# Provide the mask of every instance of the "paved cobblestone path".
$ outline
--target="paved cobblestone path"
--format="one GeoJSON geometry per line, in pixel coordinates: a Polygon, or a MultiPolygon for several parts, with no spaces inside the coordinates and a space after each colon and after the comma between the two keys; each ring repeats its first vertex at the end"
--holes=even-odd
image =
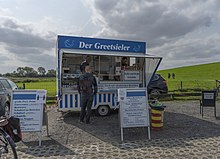
{"type": "MultiPolygon", "coordinates": [[[[53,159],[95,159],[99,158],[114,159],[132,159],[157,158],[166,159],[175,158],[208,159],[220,159],[220,119],[214,117],[214,108],[204,108],[204,115],[203,119],[199,113],[199,101],[173,101],[169,102],[163,102],[166,106],[164,118],[164,126],[162,130],[158,131],[151,131],[151,140],[148,140],[147,128],[132,128],[124,129],[124,142],[120,142],[120,128],[118,114],[117,112],[112,112],[108,117],[100,117],[93,115],[91,125],[78,123],[79,113],[68,113],[62,120],[61,113],[56,111],[56,108],[48,108],[49,126],[49,137],[46,136],[46,128],[44,127],[42,146],[38,146],[38,135],[35,133],[23,133],[23,142],[17,143],[17,150],[19,158],[24,159],[38,158],[53,159]]],[[[218,102],[217,107],[217,116],[220,116],[220,106],[218,102]]]]}

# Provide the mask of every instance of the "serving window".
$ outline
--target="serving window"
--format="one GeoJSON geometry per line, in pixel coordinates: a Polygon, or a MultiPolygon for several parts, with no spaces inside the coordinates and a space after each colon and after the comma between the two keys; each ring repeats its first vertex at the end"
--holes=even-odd
{"type": "MultiPolygon", "coordinates": [[[[107,82],[114,82],[118,83],[123,82],[130,82],[134,81],[135,83],[143,81],[143,73],[144,59],[140,58],[123,57],[111,56],[102,56],[92,55],[90,56],[89,57],[89,64],[92,68],[93,74],[96,78],[98,83],[107,82]]],[[[82,73],[80,69],[80,64],[86,59],[84,58],[89,56],[87,55],[71,54],[63,54],[61,66],[62,66],[61,71],[62,87],[66,89],[75,90],[76,90],[77,86],[77,82],[79,77],[82,73]]]]}

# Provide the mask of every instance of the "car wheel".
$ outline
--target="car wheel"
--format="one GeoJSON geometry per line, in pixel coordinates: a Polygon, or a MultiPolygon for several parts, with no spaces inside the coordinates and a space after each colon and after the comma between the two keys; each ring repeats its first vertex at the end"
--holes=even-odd
{"type": "Polygon", "coordinates": [[[105,105],[100,105],[102,106],[99,106],[97,110],[97,114],[101,116],[105,116],[109,114],[110,111],[109,106],[105,105]]]}
{"type": "Polygon", "coordinates": [[[9,117],[10,111],[10,106],[7,102],[4,107],[4,113],[6,117],[9,117]]]}
{"type": "Polygon", "coordinates": [[[150,94],[153,95],[159,95],[160,93],[161,92],[157,89],[152,89],[154,90],[151,90],[150,94]]]}

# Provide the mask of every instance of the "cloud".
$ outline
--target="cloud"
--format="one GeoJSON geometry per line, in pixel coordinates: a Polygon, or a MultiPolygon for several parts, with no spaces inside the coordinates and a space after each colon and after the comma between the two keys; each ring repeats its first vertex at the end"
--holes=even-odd
{"type": "MultiPolygon", "coordinates": [[[[70,9],[64,13],[60,13],[55,9],[56,13],[54,13],[53,7],[57,9],[57,4],[54,3],[54,6],[50,8],[43,6],[42,7],[42,12],[38,14],[39,16],[37,21],[35,16],[29,19],[30,16],[26,15],[32,8],[27,8],[23,7],[24,6],[28,6],[29,1],[23,1],[23,6],[18,0],[15,5],[17,9],[14,10],[12,8],[8,9],[0,7],[0,53],[8,53],[4,55],[4,64],[2,61],[0,64],[0,73],[4,73],[8,70],[15,70],[19,67],[26,66],[33,67],[37,67],[41,66],[47,68],[51,68],[55,69],[56,65],[56,55],[55,51],[57,34],[77,35],[81,32],[86,28],[90,31],[94,31],[93,27],[89,29],[90,17],[85,19],[89,21],[83,24],[82,28],[74,19],[73,22],[66,17],[72,16],[69,14],[76,14],[70,9]],[[15,10],[17,11],[20,10],[22,17],[16,16],[16,18],[14,14],[15,10]],[[26,9],[28,10],[24,13],[22,9],[26,9]],[[45,12],[43,8],[47,9],[45,12]]],[[[43,3],[35,1],[36,2],[39,6],[43,3]]],[[[82,14],[82,22],[85,18],[82,14]]],[[[34,2],[29,5],[34,7],[33,5],[34,2]]],[[[35,10],[36,8],[32,9],[35,10]]]]}
{"type": "MultiPolygon", "coordinates": [[[[127,0],[115,1],[111,1],[93,0],[91,4],[94,12],[94,14],[97,18],[96,20],[100,22],[108,29],[101,33],[102,35],[106,34],[106,31],[116,31],[118,35],[122,34],[126,34],[132,36],[136,38],[146,39],[146,37],[152,41],[160,40],[166,42],[166,39],[170,39],[178,37],[184,35],[197,29],[201,27],[208,27],[212,22],[213,18],[212,18],[215,13],[212,8],[214,1],[191,1],[181,0],[172,2],[163,0],[148,1],[146,0],[137,0],[131,1],[127,0]]],[[[217,3],[218,1],[214,2],[217,3]]]]}
{"type": "MultiPolygon", "coordinates": [[[[38,66],[47,67],[53,65],[55,69],[56,62],[55,64],[55,52],[53,52],[55,47],[55,40],[56,36],[55,32],[49,31],[49,29],[44,30],[38,25],[38,29],[34,26],[38,24],[36,24],[32,23],[22,23],[17,20],[14,18],[9,17],[5,16],[0,16],[0,44],[1,51],[3,50],[9,54],[7,55],[11,54],[4,60],[10,59],[12,63],[12,56],[17,58],[17,63],[17,64],[19,68],[19,64],[27,64],[27,66],[33,66],[35,62],[36,64],[37,62],[38,66]],[[43,59],[48,61],[43,62],[42,58],[43,59]]],[[[16,70],[15,65],[9,65],[12,67],[16,70]]],[[[1,66],[2,68],[4,64],[2,62],[1,66]]],[[[46,24],[45,19],[43,23],[44,24],[46,24]]],[[[0,70],[3,72],[5,71],[0,70]]],[[[7,56],[6,54],[5,57],[7,56]]]]}
{"type": "Polygon", "coordinates": [[[206,37],[191,37],[191,35],[188,35],[183,38],[176,41],[172,43],[168,43],[151,49],[151,54],[156,53],[164,57],[163,63],[163,67],[166,68],[177,67],[204,63],[215,62],[219,62],[220,60],[220,47],[219,43],[220,39],[220,34],[212,34],[206,37]]]}
{"type": "Polygon", "coordinates": [[[0,8],[0,15],[1,15],[4,16],[2,15],[7,15],[11,13],[11,11],[7,8],[0,8]]]}
{"type": "Polygon", "coordinates": [[[92,27],[94,26],[91,22],[89,9],[84,7],[79,1],[73,1],[69,0],[64,3],[58,0],[43,1],[27,0],[13,0],[11,1],[3,0],[0,4],[2,4],[0,8],[0,56],[1,60],[0,67],[0,73],[8,72],[8,70],[16,70],[17,67],[27,66],[32,67],[37,67],[41,66],[47,68],[54,68],[55,70],[56,64],[55,50],[56,44],[56,40],[57,34],[76,35],[82,36],[84,34],[91,35],[91,32],[95,32],[99,29],[92,27]],[[2,55],[4,52],[4,56],[2,55]]]}
{"type": "Polygon", "coordinates": [[[34,29],[33,28],[33,24],[20,24],[13,19],[9,18],[2,18],[1,16],[0,31],[0,42],[7,44],[10,47],[12,45],[14,46],[25,47],[27,46],[31,48],[37,48],[52,49],[50,48],[54,47],[54,40],[53,42],[54,36],[49,37],[43,34],[36,34],[34,29]]]}
{"type": "Polygon", "coordinates": [[[184,65],[190,64],[191,65],[199,61],[206,62],[217,61],[214,59],[219,59],[220,48],[218,47],[218,43],[220,36],[219,30],[216,26],[220,24],[220,1],[216,0],[197,0],[193,1],[189,0],[180,0],[176,1],[162,0],[122,0],[118,1],[88,0],[87,2],[93,11],[93,23],[102,25],[102,30],[96,35],[103,37],[122,38],[126,39],[147,41],[148,48],[152,53],[153,51],[158,55],[163,56],[165,60],[162,65],[172,67],[177,67],[179,64],[184,65]]]}

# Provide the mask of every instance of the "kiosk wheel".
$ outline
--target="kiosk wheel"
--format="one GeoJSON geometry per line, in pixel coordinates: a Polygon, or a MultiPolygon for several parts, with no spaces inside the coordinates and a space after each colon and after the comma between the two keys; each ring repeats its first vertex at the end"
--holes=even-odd
{"type": "Polygon", "coordinates": [[[150,92],[151,95],[160,95],[161,94],[159,90],[157,89],[152,89],[150,92]]]}
{"type": "Polygon", "coordinates": [[[100,105],[97,110],[97,114],[101,116],[107,116],[109,114],[110,110],[109,106],[107,105],[100,105]]]}

